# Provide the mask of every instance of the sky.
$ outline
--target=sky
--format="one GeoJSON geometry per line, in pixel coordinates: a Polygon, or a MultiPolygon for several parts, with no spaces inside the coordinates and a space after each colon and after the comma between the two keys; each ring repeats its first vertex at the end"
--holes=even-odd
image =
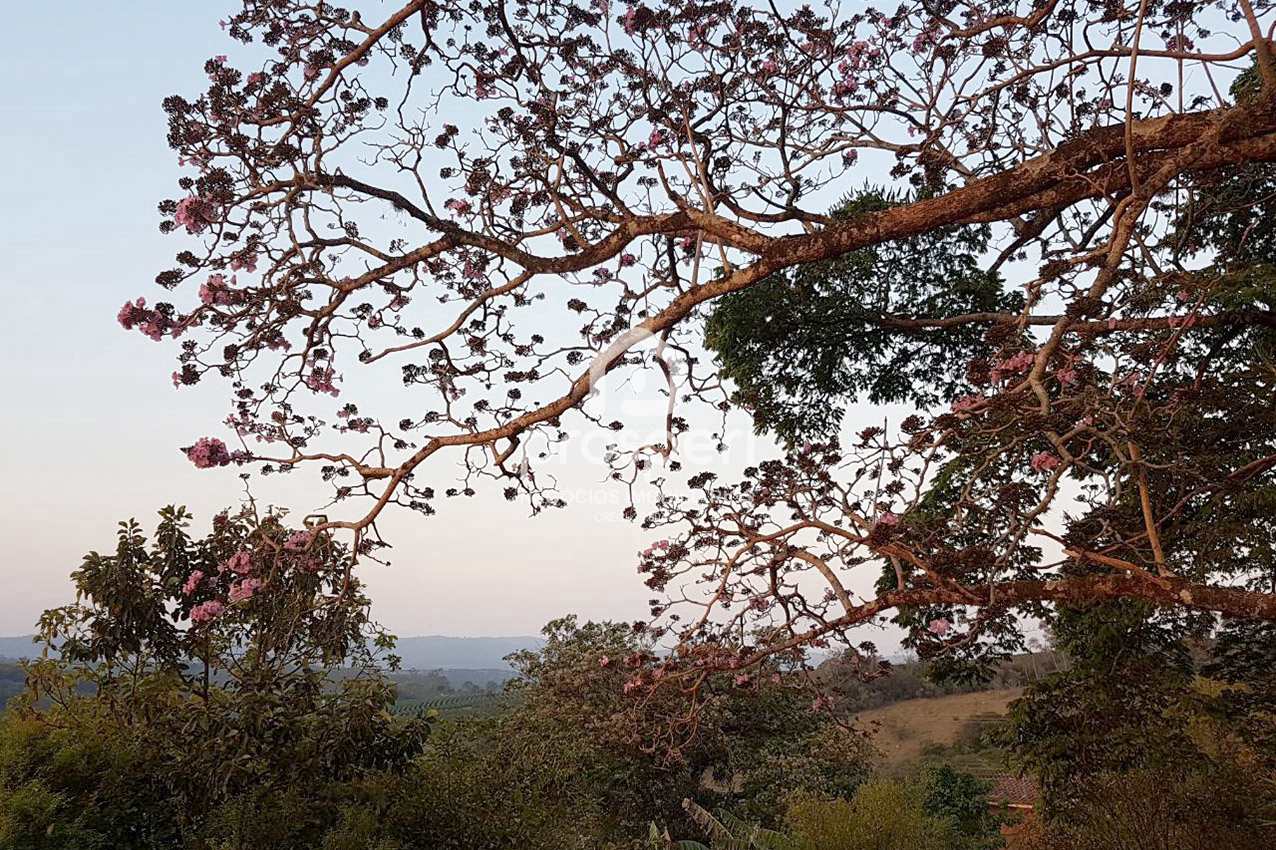
{"type": "MultiPolygon", "coordinates": [[[[170,266],[179,241],[158,233],[157,201],[174,195],[180,169],[165,142],[164,96],[202,91],[206,57],[236,51],[216,23],[232,6],[222,2],[179,3],[142,0],[111,4],[74,0],[70,3],[25,3],[6,10],[8,31],[29,36],[10,39],[0,57],[0,290],[4,307],[0,344],[5,394],[0,446],[0,634],[27,634],[42,610],[72,601],[69,574],[87,551],[112,549],[118,521],[132,516],[151,526],[156,510],[167,503],[186,504],[204,524],[215,511],[239,504],[244,491],[234,469],[197,471],[176,448],[215,430],[226,414],[226,386],[214,380],[176,392],[169,379],[176,347],[121,330],[114,317],[123,301],[142,294],[159,301],[155,272],[170,266]]],[[[546,621],[572,611],[586,618],[631,620],[645,615],[649,594],[636,572],[636,554],[652,537],[620,517],[623,495],[579,439],[555,464],[571,506],[533,519],[524,504],[506,503],[492,486],[470,501],[444,503],[437,518],[391,512],[380,524],[393,545],[392,565],[364,567],[376,618],[397,634],[512,635],[536,633],[546,621]]],[[[325,501],[327,489],[299,479],[253,491],[256,497],[306,513],[325,501]]],[[[773,447],[750,437],[748,422],[735,419],[732,456],[699,460],[727,472],[768,454],[773,447]]],[[[625,408],[648,388],[631,386],[605,402],[625,408]]],[[[880,422],[881,413],[862,408],[854,417],[880,422]]],[[[886,648],[894,642],[887,636],[864,634],[886,648]]]]}

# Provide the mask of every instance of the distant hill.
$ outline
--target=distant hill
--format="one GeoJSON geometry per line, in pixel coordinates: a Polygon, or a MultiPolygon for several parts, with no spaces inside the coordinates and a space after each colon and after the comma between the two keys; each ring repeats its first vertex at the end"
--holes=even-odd
{"type": "Polygon", "coordinates": [[[40,655],[42,647],[34,642],[31,635],[22,636],[0,637],[0,659],[17,660],[27,658],[34,658],[40,655]]]}
{"type": "MultiPolygon", "coordinates": [[[[508,671],[512,668],[503,660],[509,654],[526,649],[538,649],[545,643],[542,638],[531,636],[488,637],[458,637],[430,635],[399,638],[396,651],[403,660],[403,669],[430,670],[462,669],[468,672],[488,671],[489,675],[475,676],[471,681],[481,681],[499,677],[490,675],[491,671],[508,671]]],[[[15,659],[38,657],[41,649],[29,636],[0,637],[0,658],[15,659]]]]}
{"type": "Polygon", "coordinates": [[[464,669],[469,671],[486,670],[511,670],[510,666],[504,661],[505,656],[524,649],[539,649],[545,644],[542,638],[530,636],[492,637],[456,637],[431,635],[399,638],[395,652],[403,659],[403,669],[432,670],[464,669]]]}

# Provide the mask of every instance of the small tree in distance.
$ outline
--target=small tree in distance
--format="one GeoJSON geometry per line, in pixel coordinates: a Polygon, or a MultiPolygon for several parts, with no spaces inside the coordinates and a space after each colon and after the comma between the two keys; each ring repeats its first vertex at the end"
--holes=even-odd
{"type": "Polygon", "coordinates": [[[186,509],[167,507],[149,540],[135,520],[122,523],[114,553],[90,552],[74,574],[77,602],[45,612],[40,621],[43,656],[26,664],[27,688],[4,716],[6,764],[0,795],[5,837],[23,847],[178,847],[247,846],[314,847],[361,783],[396,777],[420,754],[428,728],[425,718],[391,716],[396,691],[385,673],[393,640],[371,622],[359,582],[348,574],[349,550],[321,533],[289,529],[279,515],[220,514],[206,537],[191,537],[186,509]]]}

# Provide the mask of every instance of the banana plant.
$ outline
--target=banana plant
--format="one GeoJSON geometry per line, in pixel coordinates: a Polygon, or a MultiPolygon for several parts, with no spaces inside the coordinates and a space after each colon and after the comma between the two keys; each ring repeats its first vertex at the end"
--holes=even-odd
{"type": "Polygon", "coordinates": [[[800,850],[799,841],[782,833],[742,820],[721,809],[716,815],[688,799],[684,799],[683,806],[691,820],[704,832],[709,841],[708,845],[692,840],[673,840],[667,829],[662,831],[653,822],[649,827],[649,842],[651,850],[800,850]]]}

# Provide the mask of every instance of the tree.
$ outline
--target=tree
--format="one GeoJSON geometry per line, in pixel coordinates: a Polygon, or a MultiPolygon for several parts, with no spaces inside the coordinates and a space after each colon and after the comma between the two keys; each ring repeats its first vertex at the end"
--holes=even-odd
{"type": "Polygon", "coordinates": [[[688,499],[672,491],[650,523],[680,530],[642,558],[652,587],[701,583],[705,592],[654,613],[687,650],[660,661],[669,681],[686,681],[829,640],[895,610],[920,645],[987,661],[1019,645],[1018,616],[1054,605],[1119,599],[1245,618],[1276,619],[1271,583],[1235,549],[1194,531],[1212,523],[1245,542],[1268,532],[1261,504],[1276,468],[1271,412],[1273,307],[1268,198],[1218,192],[1276,159],[1276,74],[1269,3],[1090,2],[903,3],[893,11],[677,0],[481,4],[411,0],[387,16],[285,0],[249,0],[224,23],[231,38],[269,50],[207,60],[208,91],[166,100],[170,144],[191,172],[161,205],[162,229],[188,238],[162,287],[199,287],[187,304],[128,302],[118,320],[152,338],[181,337],[177,386],[220,375],[230,381],[237,449],[206,436],[185,450],[196,466],[253,465],[265,474],[317,467],[348,514],[322,527],[351,534],[356,558],[377,554],[376,518],[392,505],[430,514],[488,479],[536,511],[564,503],[539,464],[564,439],[568,414],[598,417],[589,400],[612,372],[649,367],[665,377],[669,411],[662,434],[619,447],[605,459],[620,480],[674,460],[690,424],[678,405],[730,408],[728,378],[782,435],[833,427],[835,410],[776,418],[766,406],[795,399],[825,406],[832,389],[924,405],[895,429],[869,428],[845,451],[826,438],[759,467],[733,488],[693,474],[688,499]],[[824,294],[809,287],[813,267],[866,300],[845,319],[865,332],[812,338],[839,347],[808,386],[777,381],[765,355],[734,344],[754,318],[782,323],[771,339],[796,339],[824,294]],[[397,366],[405,384],[403,414],[364,410],[352,399],[362,375],[397,366]],[[825,215],[835,192],[888,170],[893,186],[825,215]],[[877,596],[861,602],[847,590],[849,574],[886,570],[877,596]],[[702,317],[712,308],[710,345],[725,359],[716,371],[698,353],[702,317]],[[452,487],[430,475],[451,452],[466,468],[452,487]],[[934,274],[907,274],[902,259],[935,255],[934,274]],[[722,650],[743,633],[748,651],[722,650]],[[436,302],[452,312],[427,323],[436,302]]]}
{"type": "Polygon", "coordinates": [[[114,554],[89,553],[73,576],[78,601],[46,612],[39,621],[46,654],[27,665],[27,691],[0,722],[0,846],[28,848],[173,847],[314,847],[341,816],[342,802],[356,797],[359,785],[398,775],[420,751],[428,726],[422,718],[393,718],[394,689],[379,663],[393,641],[371,622],[357,579],[349,576],[350,551],[321,532],[288,529],[279,515],[218,514],[208,537],[192,539],[186,510],[168,507],[149,541],[135,521],[123,522],[114,554]]]}
{"type": "Polygon", "coordinates": [[[421,761],[418,798],[404,805],[397,831],[431,847],[513,847],[538,848],[627,846],[644,834],[653,819],[674,828],[684,826],[683,799],[715,800],[750,818],[775,826],[780,821],[791,797],[796,794],[849,795],[868,777],[871,756],[864,738],[809,710],[810,696],[790,675],[736,677],[721,673],[706,683],[693,731],[671,719],[689,714],[684,695],[635,687],[636,680],[650,673],[650,642],[626,624],[582,622],[566,616],[545,626],[545,646],[510,656],[519,676],[509,684],[510,710],[497,716],[442,725],[432,737],[421,761]],[[676,741],[667,740],[673,727],[683,734],[676,741]]]}

